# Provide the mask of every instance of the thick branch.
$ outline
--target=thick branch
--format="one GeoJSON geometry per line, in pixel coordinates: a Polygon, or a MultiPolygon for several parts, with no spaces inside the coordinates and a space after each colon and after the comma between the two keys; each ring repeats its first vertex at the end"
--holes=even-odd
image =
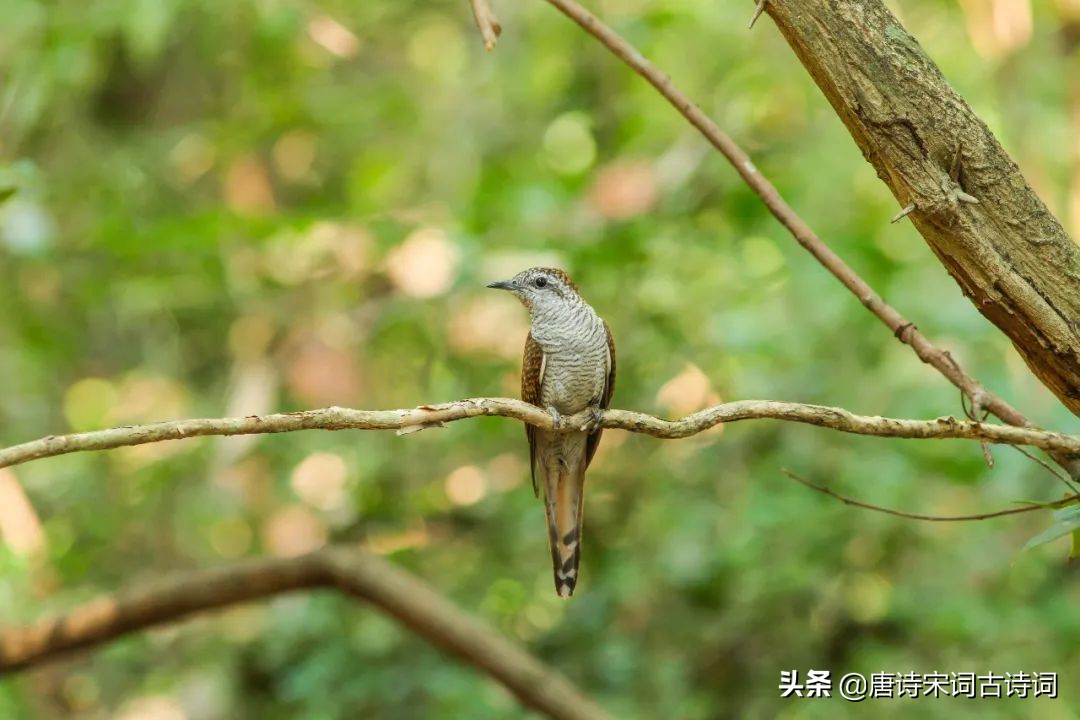
{"type": "Polygon", "coordinates": [[[568,681],[435,592],[429,586],[387,562],[358,548],[330,548],[297,558],[249,560],[221,568],[186,573],[101,598],[55,618],[41,620],[29,626],[0,631],[0,674],[32,667],[65,652],[102,643],[148,627],[180,619],[191,614],[301,589],[333,588],[373,604],[423,638],[466,661],[510,689],[525,704],[557,720],[604,720],[610,717],[568,681]]]}
{"type": "Polygon", "coordinates": [[[944,78],[939,69],[880,0],[803,0],[767,3],[767,9],[787,41],[834,108],[863,153],[902,205],[914,204],[913,223],[977,309],[1008,336],[1034,373],[1075,414],[1080,416],[1080,250],[1041,201],[985,124],[944,78]]]}
{"type": "MultiPolygon", "coordinates": [[[[549,430],[554,428],[550,414],[524,401],[506,398],[474,398],[447,403],[394,410],[363,410],[335,407],[298,412],[244,417],[179,420],[42,438],[0,450],[0,469],[36,459],[77,452],[101,450],[201,436],[224,436],[277,433],[304,430],[395,430],[404,434],[454,421],[483,415],[509,417],[549,430]]],[[[601,426],[670,439],[689,437],[722,423],[754,419],[773,419],[808,424],[854,434],[913,439],[973,439],[1000,444],[1033,446],[1050,452],[1080,453],[1080,436],[1019,427],[989,424],[946,417],[929,420],[900,419],[857,415],[840,408],[779,401],[747,400],[718,405],[673,421],[642,413],[615,409],[604,411],[601,426]]],[[[592,416],[587,412],[562,419],[561,430],[585,430],[592,416]]]]}

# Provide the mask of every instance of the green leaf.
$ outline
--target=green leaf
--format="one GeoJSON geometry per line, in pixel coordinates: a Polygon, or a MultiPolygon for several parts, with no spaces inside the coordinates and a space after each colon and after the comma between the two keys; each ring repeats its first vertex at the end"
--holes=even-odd
{"type": "Polygon", "coordinates": [[[1078,542],[1077,535],[1080,531],[1080,505],[1075,504],[1056,511],[1053,515],[1055,522],[1052,526],[1029,540],[1024,547],[1024,551],[1053,541],[1071,533],[1073,534],[1073,541],[1072,556],[1076,555],[1078,542]]]}
{"type": "Polygon", "coordinates": [[[1059,522],[1066,521],[1066,522],[1080,520],[1080,504],[1074,503],[1063,508],[1056,510],[1053,515],[1054,519],[1059,522]]]}
{"type": "Polygon", "coordinates": [[[0,187],[0,205],[1,205],[13,196],[17,192],[17,188],[14,186],[9,186],[5,187],[0,187]]]}

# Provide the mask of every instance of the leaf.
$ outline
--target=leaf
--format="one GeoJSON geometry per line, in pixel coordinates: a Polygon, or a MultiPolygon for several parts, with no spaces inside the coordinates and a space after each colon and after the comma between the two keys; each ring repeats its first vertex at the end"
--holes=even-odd
{"type": "Polygon", "coordinates": [[[1070,561],[1080,558],[1080,528],[1072,533],[1072,545],[1069,556],[1070,561]]]}
{"type": "Polygon", "coordinates": [[[1080,504],[1074,503],[1054,512],[1053,517],[1058,521],[1080,521],[1080,504]]]}
{"type": "Polygon", "coordinates": [[[1024,547],[1024,551],[1053,541],[1071,533],[1073,534],[1073,546],[1071,556],[1075,556],[1078,544],[1077,534],[1080,533],[1080,505],[1074,504],[1057,511],[1053,515],[1055,522],[1052,526],[1029,540],[1024,547]]]}
{"type": "Polygon", "coordinates": [[[11,163],[0,164],[0,207],[17,194],[28,189],[33,190],[37,187],[38,174],[36,166],[32,162],[25,160],[21,160],[11,163]]]}

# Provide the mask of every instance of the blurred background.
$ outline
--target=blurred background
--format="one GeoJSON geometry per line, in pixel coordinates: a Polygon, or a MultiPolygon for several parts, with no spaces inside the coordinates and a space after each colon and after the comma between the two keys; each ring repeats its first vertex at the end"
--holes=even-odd
{"type": "MultiPolygon", "coordinates": [[[[0,443],[130,423],[343,405],[378,409],[516,392],[527,314],[512,298],[483,286],[536,263],[564,266],[612,328],[620,354],[614,405],[673,417],[728,399],[769,398],[844,406],[858,413],[916,417],[962,414],[957,390],[920,362],[791,240],[716,153],[648,86],[544,2],[494,2],[505,31],[494,53],[485,54],[466,1],[102,0],[89,4],[0,0],[0,373],[0,443]]],[[[1060,496],[1064,487],[1037,465],[1003,447],[989,470],[976,443],[888,441],[766,421],[727,426],[678,442],[608,431],[589,476],[582,582],[572,603],[554,596],[541,506],[530,491],[521,424],[488,417],[406,437],[374,432],[308,433],[177,442],[43,460],[0,472],[0,623],[21,623],[137,581],[249,557],[296,555],[335,541],[360,542],[421,577],[571,678],[618,718],[843,717],[868,709],[838,700],[779,700],[779,672],[1059,672],[1063,700],[875,700],[876,717],[1080,717],[1080,587],[1064,541],[1020,553],[1025,540],[1051,524],[1048,512],[976,524],[918,523],[847,507],[785,479],[782,466],[869,502],[930,514],[977,513],[1060,496]]],[[[0,717],[189,720],[228,718],[515,718],[529,716],[506,691],[365,607],[325,592],[232,609],[132,637],[0,683],[0,717]]],[[[883,295],[982,381],[1045,427],[1080,433],[1080,424],[1029,373],[1006,339],[972,309],[909,223],[888,224],[898,208],[767,18],[747,33],[751,2],[596,0],[590,5],[655,61],[744,146],[802,216],[883,295]]],[[[1051,209],[1080,238],[1080,0],[899,0],[892,7],[1013,155],[1051,209]]]]}

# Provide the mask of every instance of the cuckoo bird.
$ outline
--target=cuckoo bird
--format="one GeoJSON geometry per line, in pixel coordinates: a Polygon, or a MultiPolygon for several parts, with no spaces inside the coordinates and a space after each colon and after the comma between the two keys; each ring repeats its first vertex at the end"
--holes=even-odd
{"type": "Polygon", "coordinates": [[[615,346],[608,326],[582,298],[570,277],[562,270],[550,268],[529,268],[509,280],[490,283],[488,287],[511,291],[530,310],[531,328],[525,342],[521,384],[522,399],[551,413],[555,430],[545,430],[526,424],[533,488],[537,496],[542,486],[556,589],[560,597],[571,597],[579,578],[585,474],[601,439],[601,410],[609,407],[615,380],[615,346]],[[584,431],[561,431],[561,416],[575,414],[589,409],[593,417],[584,431]]]}

